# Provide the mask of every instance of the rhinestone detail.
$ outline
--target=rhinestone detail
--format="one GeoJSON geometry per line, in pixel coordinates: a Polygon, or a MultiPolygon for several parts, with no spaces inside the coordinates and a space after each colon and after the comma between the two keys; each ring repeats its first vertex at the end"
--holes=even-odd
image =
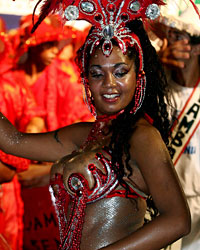
{"type": "Polygon", "coordinates": [[[69,5],[65,10],[64,14],[66,18],[70,21],[72,21],[78,19],[79,15],[79,11],[77,7],[72,5],[69,5]]]}
{"type": "Polygon", "coordinates": [[[152,20],[156,19],[160,14],[160,10],[157,4],[150,4],[147,8],[145,13],[148,18],[152,20]]]}
{"type": "Polygon", "coordinates": [[[83,186],[83,185],[79,179],[79,178],[73,176],[70,181],[71,181],[71,188],[72,188],[76,191],[82,188],[83,186]]]}
{"type": "Polygon", "coordinates": [[[112,26],[111,25],[107,25],[107,27],[106,25],[102,32],[105,39],[112,39],[112,38],[114,35],[114,30],[112,26]]]}
{"type": "Polygon", "coordinates": [[[90,2],[82,2],[81,5],[82,10],[88,13],[90,13],[94,12],[95,8],[93,4],[90,2]]]}
{"type": "Polygon", "coordinates": [[[140,5],[139,1],[135,1],[131,3],[129,9],[130,7],[131,11],[136,12],[140,9],[141,5],[140,5]]]}

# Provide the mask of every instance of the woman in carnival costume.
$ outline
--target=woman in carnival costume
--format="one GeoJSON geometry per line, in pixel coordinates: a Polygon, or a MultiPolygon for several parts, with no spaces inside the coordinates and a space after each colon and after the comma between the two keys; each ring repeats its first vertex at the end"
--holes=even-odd
{"type": "Polygon", "coordinates": [[[6,152],[40,161],[54,161],[63,158],[54,164],[51,173],[51,184],[54,191],[60,224],[61,249],[85,249],[89,250],[100,249],[160,249],[190,232],[190,214],[167,148],[169,125],[167,110],[165,100],[167,83],[156,54],[144,30],[142,21],[147,17],[154,20],[159,14],[158,2],[144,1],[126,1],[122,0],[108,1],[83,1],[74,1],[72,6],[65,1],[45,1],[36,28],[46,15],[57,10],[64,13],[66,20],[84,19],[91,22],[93,26],[83,46],[78,52],[77,61],[80,68],[85,89],[85,99],[91,111],[96,117],[96,121],[92,123],[78,123],[50,133],[29,135],[18,132],[3,115],[0,121],[1,136],[0,147],[6,152]],[[150,210],[151,221],[146,224],[145,213],[150,210]]]}

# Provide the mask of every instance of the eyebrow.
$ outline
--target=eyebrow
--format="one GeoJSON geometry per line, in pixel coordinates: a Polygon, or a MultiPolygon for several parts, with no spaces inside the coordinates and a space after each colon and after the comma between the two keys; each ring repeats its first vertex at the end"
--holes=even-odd
{"type": "MultiPolygon", "coordinates": [[[[128,66],[128,64],[121,62],[122,63],[118,63],[114,64],[114,68],[117,68],[119,66],[124,65],[128,66]]],[[[90,68],[96,67],[100,69],[103,67],[100,65],[94,65],[96,64],[92,65],[91,64],[90,68]]]]}
{"type": "Polygon", "coordinates": [[[123,65],[128,66],[128,64],[121,62],[122,63],[118,63],[114,65],[114,68],[118,68],[116,67],[123,65]]]}

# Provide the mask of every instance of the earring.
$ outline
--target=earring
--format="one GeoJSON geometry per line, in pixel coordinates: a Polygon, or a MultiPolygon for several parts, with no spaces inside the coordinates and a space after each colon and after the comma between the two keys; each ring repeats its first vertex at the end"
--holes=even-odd
{"type": "Polygon", "coordinates": [[[141,71],[138,75],[136,83],[135,96],[134,94],[135,101],[133,109],[129,112],[134,115],[141,106],[143,102],[145,94],[146,85],[146,81],[145,72],[143,71],[141,71]]]}
{"type": "Polygon", "coordinates": [[[93,104],[94,103],[94,99],[91,95],[91,94],[88,83],[86,83],[84,84],[85,92],[85,99],[84,97],[85,102],[87,105],[92,115],[96,118],[97,115],[96,112],[95,108],[93,104]]]}

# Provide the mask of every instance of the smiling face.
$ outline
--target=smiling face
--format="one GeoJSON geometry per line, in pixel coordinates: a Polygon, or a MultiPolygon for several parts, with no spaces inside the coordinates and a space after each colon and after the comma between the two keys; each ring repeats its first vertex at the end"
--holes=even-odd
{"type": "Polygon", "coordinates": [[[126,107],[130,103],[133,98],[136,86],[136,79],[135,62],[133,58],[129,59],[128,55],[124,55],[119,47],[114,46],[112,52],[108,58],[102,52],[100,47],[96,50],[93,56],[91,57],[89,65],[89,73],[88,77],[91,94],[94,100],[94,105],[96,109],[97,114],[100,115],[108,114],[109,115],[114,114],[120,111],[126,107]]]}

